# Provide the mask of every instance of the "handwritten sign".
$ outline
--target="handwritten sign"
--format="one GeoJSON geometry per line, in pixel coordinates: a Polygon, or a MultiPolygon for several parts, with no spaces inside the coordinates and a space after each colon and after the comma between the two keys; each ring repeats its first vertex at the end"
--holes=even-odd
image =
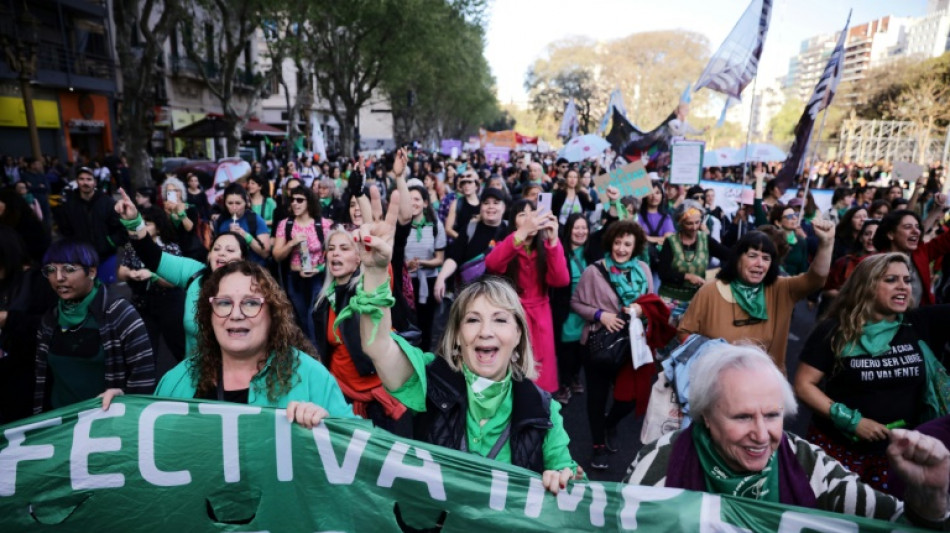
{"type": "Polygon", "coordinates": [[[500,161],[504,163],[509,163],[510,149],[503,146],[486,145],[484,149],[485,159],[490,164],[500,161]]]}
{"type": "Polygon", "coordinates": [[[617,168],[608,173],[597,176],[593,179],[595,187],[600,197],[606,198],[606,189],[608,185],[619,189],[621,197],[630,196],[641,198],[652,194],[653,188],[644,166],[640,161],[636,161],[617,168]]]}
{"type": "Polygon", "coordinates": [[[704,152],[705,143],[701,141],[682,141],[671,144],[670,182],[679,185],[697,185],[702,177],[704,152]]]}

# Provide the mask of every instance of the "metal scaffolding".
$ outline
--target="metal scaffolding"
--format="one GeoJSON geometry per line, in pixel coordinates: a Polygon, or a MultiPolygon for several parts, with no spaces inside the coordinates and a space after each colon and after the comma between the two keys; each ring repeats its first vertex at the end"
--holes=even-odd
{"type": "Polygon", "coordinates": [[[921,159],[919,146],[920,141],[916,126],[910,121],[869,120],[845,120],[839,133],[838,159],[856,162],[869,162],[883,159],[890,162],[905,161],[926,164],[936,161],[942,161],[945,166],[949,163],[948,154],[950,147],[950,128],[945,137],[931,137],[921,159]]]}

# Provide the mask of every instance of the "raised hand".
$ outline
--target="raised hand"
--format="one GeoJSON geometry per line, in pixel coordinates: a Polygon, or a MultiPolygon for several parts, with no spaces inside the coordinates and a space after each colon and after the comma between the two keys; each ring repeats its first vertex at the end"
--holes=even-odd
{"type": "Polygon", "coordinates": [[[118,191],[121,198],[116,203],[114,208],[117,214],[124,220],[133,220],[139,215],[136,205],[129,197],[123,188],[119,188],[118,191]]]}
{"type": "Polygon", "coordinates": [[[405,148],[399,148],[395,154],[393,164],[393,174],[396,179],[403,177],[408,161],[408,157],[405,148]]]}
{"type": "Polygon", "coordinates": [[[354,238],[357,242],[363,266],[367,269],[373,268],[385,270],[391,261],[393,250],[393,245],[399,209],[399,191],[393,191],[385,218],[374,218],[373,222],[365,223],[354,232],[354,238]]]}
{"type": "Polygon", "coordinates": [[[825,220],[820,220],[816,219],[812,223],[816,235],[822,243],[834,242],[835,234],[835,226],[831,221],[825,220]]]}

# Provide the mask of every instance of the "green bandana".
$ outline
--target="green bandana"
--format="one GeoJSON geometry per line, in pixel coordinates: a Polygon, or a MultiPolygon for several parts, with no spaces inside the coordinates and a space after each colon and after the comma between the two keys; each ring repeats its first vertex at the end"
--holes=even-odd
{"type": "Polygon", "coordinates": [[[779,477],[777,452],[773,452],[765,468],[759,472],[753,472],[745,474],[737,473],[728,466],[716,450],[708,430],[703,423],[692,424],[692,436],[700,464],[704,472],[705,481],[708,492],[777,503],[779,502],[779,477]]]}
{"type": "Polygon", "coordinates": [[[890,349],[890,344],[899,329],[903,319],[903,315],[898,315],[897,320],[890,321],[886,320],[875,322],[869,322],[864,325],[860,338],[855,342],[849,343],[843,350],[842,357],[850,357],[862,355],[868,355],[875,357],[882,355],[890,349]]]}
{"type": "Polygon", "coordinates": [[[626,307],[632,305],[636,299],[647,292],[649,285],[644,273],[637,263],[638,259],[634,258],[619,264],[615,262],[609,254],[605,254],[604,265],[609,275],[612,285],[616,288],[617,292],[621,299],[621,306],[626,307]],[[628,271],[630,275],[629,279],[626,274],[628,271]]]}
{"type": "Polygon", "coordinates": [[[23,195],[23,197],[28,204],[32,205],[35,199],[34,195],[31,193],[27,193],[23,195]]]}
{"type": "Polygon", "coordinates": [[[756,285],[748,285],[738,280],[734,280],[730,285],[731,292],[739,307],[751,317],[763,320],[768,320],[766,304],[764,285],[760,283],[756,285]]]}
{"type": "Polygon", "coordinates": [[[494,381],[478,376],[463,364],[462,369],[467,385],[466,389],[468,402],[468,409],[478,422],[494,417],[501,405],[511,394],[511,373],[510,369],[501,381],[494,381]]]}
{"type": "Polygon", "coordinates": [[[327,198],[322,198],[321,197],[320,202],[322,209],[328,209],[332,201],[332,197],[325,197],[327,198]]]}
{"type": "Polygon", "coordinates": [[[430,226],[434,224],[424,219],[418,222],[414,220],[411,222],[411,226],[415,229],[417,242],[421,242],[423,235],[423,228],[430,226]]]}
{"type": "Polygon", "coordinates": [[[88,310],[89,306],[97,294],[101,284],[99,280],[95,278],[92,291],[79,301],[69,301],[60,299],[58,303],[58,323],[63,330],[75,328],[84,322],[88,314],[88,310]]]}
{"type": "Polygon", "coordinates": [[[798,239],[794,232],[786,232],[786,239],[788,243],[790,246],[794,246],[798,243],[798,239]]]}
{"type": "MultiPolygon", "coordinates": [[[[382,307],[390,308],[394,306],[395,299],[389,286],[391,280],[387,277],[387,281],[379,285],[372,294],[364,291],[362,281],[357,285],[355,293],[350,299],[348,305],[337,316],[333,325],[334,333],[339,327],[343,321],[354,315],[367,315],[373,321],[373,328],[367,342],[371,343],[375,341],[378,328],[383,315],[382,307]]],[[[329,289],[335,294],[335,280],[329,289]]],[[[337,336],[337,341],[341,342],[337,336]]]]}

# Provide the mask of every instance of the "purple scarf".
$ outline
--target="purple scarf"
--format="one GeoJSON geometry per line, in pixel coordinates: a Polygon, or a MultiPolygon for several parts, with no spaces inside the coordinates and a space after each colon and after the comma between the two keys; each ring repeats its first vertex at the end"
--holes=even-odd
{"type": "MultiPolygon", "coordinates": [[[[817,501],[809,482],[809,478],[797,460],[784,432],[778,450],[779,484],[779,503],[815,509],[817,501]]],[[[666,486],[671,487],[703,492],[707,491],[703,470],[694,446],[691,426],[682,432],[673,444],[667,471],[666,486]]]]}

